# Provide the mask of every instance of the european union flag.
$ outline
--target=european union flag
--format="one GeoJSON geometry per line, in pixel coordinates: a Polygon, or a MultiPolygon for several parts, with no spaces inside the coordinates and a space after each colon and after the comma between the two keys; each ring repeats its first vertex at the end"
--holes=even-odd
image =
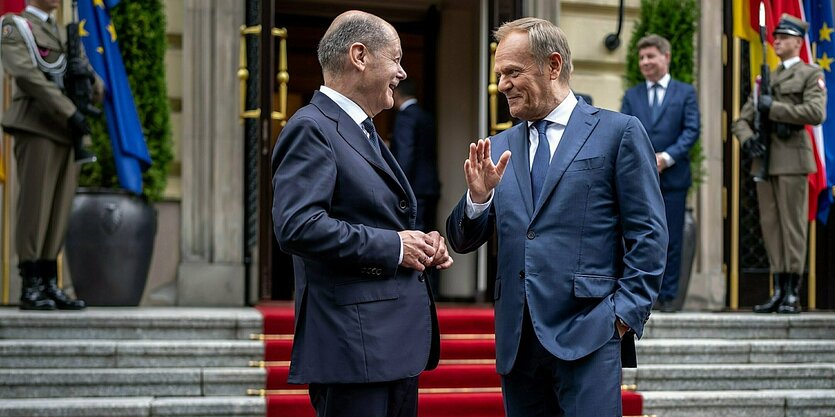
{"type": "Polygon", "coordinates": [[[823,71],[827,88],[827,107],[826,111],[827,117],[822,126],[823,134],[823,145],[824,161],[826,168],[826,187],[820,196],[819,203],[818,219],[825,223],[828,216],[830,206],[833,202],[832,188],[835,183],[835,98],[832,93],[835,89],[835,38],[835,20],[833,16],[831,0],[804,0],[804,10],[810,26],[808,35],[813,47],[815,61],[823,71]]]}
{"type": "Polygon", "coordinates": [[[94,69],[104,81],[106,91],[104,105],[108,131],[111,141],[119,183],[124,188],[136,194],[142,194],[142,172],[148,169],[152,162],[146,144],[117,41],[116,31],[110,19],[108,11],[117,5],[120,0],[78,0],[79,29],[88,58],[94,69]]]}

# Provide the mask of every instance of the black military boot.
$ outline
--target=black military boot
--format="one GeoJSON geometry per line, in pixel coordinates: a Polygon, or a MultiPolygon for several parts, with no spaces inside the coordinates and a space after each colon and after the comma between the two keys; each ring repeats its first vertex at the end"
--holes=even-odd
{"type": "Polygon", "coordinates": [[[38,272],[38,264],[34,261],[21,261],[18,266],[22,280],[22,286],[19,307],[22,310],[54,310],[56,307],[55,303],[43,292],[43,284],[38,272]]]}
{"type": "Polygon", "coordinates": [[[38,263],[41,276],[44,282],[45,287],[44,292],[55,304],[58,309],[65,310],[80,310],[86,308],[86,303],[82,300],[74,300],[65,294],[62,289],[57,286],[57,262],[54,260],[39,260],[38,263]]]}
{"type": "Polygon", "coordinates": [[[788,274],[780,273],[773,273],[773,290],[774,288],[773,296],[763,304],[757,305],[752,308],[755,313],[771,313],[777,311],[778,308],[783,300],[785,284],[788,280],[788,274]]]}
{"type": "Polygon", "coordinates": [[[801,312],[801,309],[799,301],[799,294],[801,282],[801,274],[793,273],[789,274],[785,274],[789,277],[785,279],[784,286],[786,294],[778,308],[776,313],[785,314],[796,314],[801,312]]]}

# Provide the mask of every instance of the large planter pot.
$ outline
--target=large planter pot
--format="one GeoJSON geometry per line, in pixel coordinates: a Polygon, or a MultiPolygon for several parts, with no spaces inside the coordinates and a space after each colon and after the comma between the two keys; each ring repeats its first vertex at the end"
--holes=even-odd
{"type": "Polygon", "coordinates": [[[681,268],[679,278],[679,285],[677,295],[671,304],[676,311],[680,310],[684,304],[692,272],[696,249],[698,242],[698,233],[697,224],[693,213],[693,209],[688,207],[685,213],[685,217],[683,233],[681,260],[681,268]]]}
{"type": "Polygon", "coordinates": [[[140,302],[148,276],[157,226],[157,214],[153,207],[143,199],[121,190],[80,188],[74,198],[68,229],[65,252],[75,291],[78,297],[93,306],[136,306],[140,302]]]}

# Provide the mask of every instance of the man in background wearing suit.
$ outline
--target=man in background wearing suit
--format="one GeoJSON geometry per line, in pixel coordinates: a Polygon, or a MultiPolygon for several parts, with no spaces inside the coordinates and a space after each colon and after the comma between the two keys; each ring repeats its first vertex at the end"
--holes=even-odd
{"type": "Polygon", "coordinates": [[[353,416],[360,417],[414,417],[417,413],[418,374],[438,364],[439,338],[435,308],[424,274],[426,268],[448,268],[452,263],[443,238],[436,232],[425,233],[415,230],[416,201],[408,181],[388,149],[382,145],[371,118],[394,105],[393,91],[407,75],[401,66],[402,51],[396,29],[377,16],[353,10],[336,17],[319,43],[318,58],[323,70],[324,84],[314,95],[310,104],[295,112],[281,132],[272,156],[274,198],[273,207],[274,230],[281,249],[293,256],[295,276],[295,334],[288,382],[309,385],[310,400],[319,417],[353,416]]]}
{"type": "Polygon", "coordinates": [[[666,267],[657,305],[662,311],[675,311],[680,305],[680,300],[673,302],[678,293],[681,262],[682,242],[687,192],[692,182],[689,155],[689,151],[698,139],[700,132],[700,116],[695,90],[691,85],[672,79],[669,73],[671,50],[669,40],[653,34],[640,39],[637,44],[640,70],[646,81],[628,89],[623,98],[621,112],[638,118],[648,133],[654,149],[657,168],[665,204],[669,238],[666,267]]]}
{"type": "MultiPolygon", "coordinates": [[[[19,190],[15,235],[15,245],[20,261],[18,265],[23,284],[19,305],[21,309],[44,310],[62,309],[73,310],[86,308],[84,301],[71,299],[57,285],[57,257],[63,245],[73,197],[77,186],[78,168],[74,162],[79,156],[73,145],[73,139],[79,140],[90,131],[84,117],[69,98],[62,92],[66,61],[66,30],[57,26],[51,13],[59,6],[61,0],[31,0],[20,17],[8,15],[3,19],[1,56],[4,69],[14,77],[16,90],[10,107],[4,115],[2,123],[4,130],[14,136],[14,153],[18,168],[19,190]]],[[[103,95],[103,84],[97,76],[94,85],[95,99],[100,100],[103,95]]]]}
{"type": "Polygon", "coordinates": [[[767,180],[756,182],[761,226],[773,280],[773,296],[764,303],[754,307],[754,313],[797,313],[801,311],[799,296],[802,275],[805,269],[808,221],[808,174],[817,171],[811,142],[804,126],[822,124],[826,116],[826,88],[820,67],[803,63],[799,56],[808,24],[791,15],[783,14],[774,33],[774,50],[782,62],[771,75],[771,95],[762,95],[756,104],[752,97],[744,104],[739,117],[732,125],[733,134],[742,141],[743,149],[753,157],[752,172],[759,172],[764,155],[758,147],[760,140],[754,129],[754,116],[757,111],[767,112],[771,132],[767,180]]]}
{"type": "MultiPolygon", "coordinates": [[[[440,185],[438,177],[435,124],[432,116],[418,105],[414,83],[407,79],[402,81],[394,92],[394,107],[398,109],[395,119],[391,145],[391,151],[413,189],[417,203],[416,229],[428,233],[436,227],[436,209],[440,191],[440,185]]],[[[439,274],[428,271],[430,284],[435,295],[439,294],[439,274]]]]}
{"type": "Polygon", "coordinates": [[[436,206],[440,192],[440,185],[438,177],[436,143],[435,124],[431,115],[421,108],[417,101],[414,83],[409,80],[403,80],[394,92],[394,105],[398,110],[394,123],[394,129],[391,142],[391,151],[410,183],[417,199],[417,206],[418,210],[416,224],[417,229],[427,232],[435,228],[436,218],[436,206]]]}
{"type": "Polygon", "coordinates": [[[666,256],[667,236],[663,204],[652,146],[637,118],[599,109],[577,99],[568,86],[572,67],[568,42],[561,29],[543,19],[525,18],[504,24],[494,33],[498,43],[494,70],[499,76],[498,88],[507,98],[511,114],[523,122],[493,137],[472,144],[464,168],[468,189],[446,222],[451,247],[458,252],[472,252],[498,232],[498,269],[495,288],[497,371],[501,375],[506,417],[608,417],[621,416],[621,337],[641,336],[660,285],[666,256]]]}

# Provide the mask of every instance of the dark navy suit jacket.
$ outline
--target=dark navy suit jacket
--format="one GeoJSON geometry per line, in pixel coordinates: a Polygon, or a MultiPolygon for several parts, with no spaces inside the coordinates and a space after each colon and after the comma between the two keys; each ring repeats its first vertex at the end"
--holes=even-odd
{"type": "Polygon", "coordinates": [[[430,115],[415,103],[396,113],[391,144],[391,151],[412,186],[414,192],[417,197],[438,197],[440,193],[440,185],[438,175],[436,146],[435,125],[430,115]]]}
{"type": "Polygon", "coordinates": [[[466,219],[466,194],[447,220],[448,240],[456,252],[472,252],[489,239],[495,229],[498,234],[498,268],[495,289],[497,369],[500,374],[510,373],[515,360],[520,340],[524,306],[527,301],[537,338],[552,355],[564,360],[575,360],[594,352],[614,336],[616,317],[620,317],[640,337],[659,289],[665,264],[667,241],[666,220],[653,151],[646,133],[636,118],[592,107],[580,99],[572,114],[550,164],[539,202],[534,206],[531,192],[527,124],[521,123],[491,138],[492,158],[495,162],[505,150],[512,151],[510,163],[494,193],[491,207],[476,219],[466,219]]]}
{"type": "Polygon", "coordinates": [[[653,123],[649,103],[646,83],[642,82],[628,90],[623,97],[621,112],[638,118],[648,133],[655,152],[666,152],[675,160],[675,164],[662,172],[660,177],[662,190],[687,190],[692,183],[690,166],[689,151],[699,137],[700,129],[700,115],[695,91],[692,85],[671,79],[666,91],[657,120],[653,123]]]}
{"type": "Polygon", "coordinates": [[[399,267],[398,262],[401,244],[397,231],[415,228],[416,201],[408,182],[385,146],[377,153],[358,124],[327,96],[317,91],[310,104],[297,111],[282,130],[272,156],[274,201],[273,206],[274,231],[281,249],[294,257],[296,322],[289,377],[289,383],[362,383],[391,381],[417,375],[423,370],[437,365],[439,340],[434,304],[425,281],[416,270],[399,267]]]}

